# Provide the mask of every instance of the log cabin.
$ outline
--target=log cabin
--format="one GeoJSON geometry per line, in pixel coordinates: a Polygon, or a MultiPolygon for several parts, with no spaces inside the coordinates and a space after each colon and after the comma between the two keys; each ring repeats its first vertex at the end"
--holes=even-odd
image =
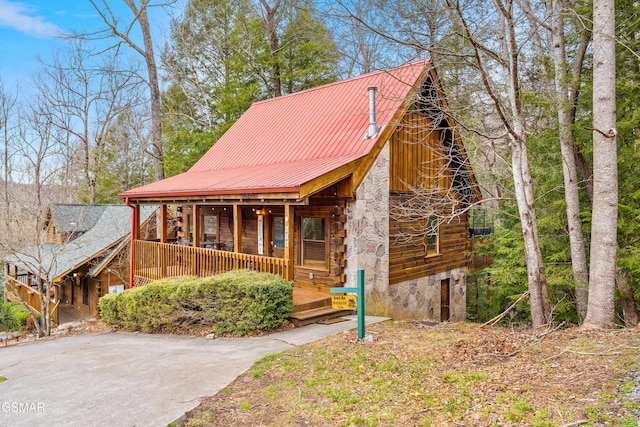
{"type": "Polygon", "coordinates": [[[482,197],[432,63],[426,59],[253,104],[189,171],[120,194],[133,211],[131,284],[137,284],[168,276],[189,275],[204,276],[242,267],[279,274],[294,283],[294,319],[301,321],[330,312],[330,287],[354,287],[358,269],[365,269],[366,314],[434,321],[464,321],[466,308],[465,279],[470,244],[468,209],[482,197]],[[160,206],[159,241],[144,240],[137,234],[139,209],[148,205],[160,206]],[[175,243],[168,238],[165,224],[169,212],[175,212],[178,226],[175,243]]]}
{"type": "MultiPolygon", "coordinates": [[[[107,293],[116,293],[128,287],[129,271],[129,251],[131,224],[131,210],[123,205],[101,205],[55,204],[48,207],[43,224],[43,232],[47,235],[44,244],[11,254],[5,258],[5,282],[7,299],[14,301],[23,302],[39,312],[41,306],[40,289],[47,289],[42,284],[49,284],[51,317],[54,323],[62,323],[98,316],[98,299],[107,293]]],[[[156,236],[153,207],[145,207],[141,212],[141,235],[156,236]]]]}

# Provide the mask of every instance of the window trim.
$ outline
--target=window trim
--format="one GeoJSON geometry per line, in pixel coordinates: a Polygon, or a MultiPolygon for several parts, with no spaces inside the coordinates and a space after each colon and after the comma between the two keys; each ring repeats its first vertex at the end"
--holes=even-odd
{"type": "Polygon", "coordinates": [[[439,218],[435,215],[429,215],[426,220],[426,226],[427,228],[425,236],[425,258],[435,257],[441,254],[440,249],[441,238],[440,237],[440,223],[439,218]],[[430,239],[435,236],[435,250],[430,250],[430,247],[434,244],[430,244],[430,239]],[[432,224],[435,223],[435,232],[432,232],[432,224]]]}
{"type": "Polygon", "coordinates": [[[274,214],[271,221],[272,233],[272,240],[274,249],[284,249],[285,245],[286,225],[284,218],[284,214],[280,215],[281,214],[274,214]],[[282,240],[277,239],[276,234],[276,221],[281,218],[282,226],[282,240]],[[281,242],[281,245],[277,244],[281,242]]]}
{"type": "Polygon", "coordinates": [[[214,241],[219,243],[220,229],[220,216],[218,212],[208,212],[206,213],[201,213],[200,218],[201,229],[200,232],[201,236],[200,237],[201,241],[210,241],[204,237],[209,236],[214,236],[214,241]],[[206,222],[205,217],[216,217],[215,224],[215,233],[208,233],[207,227],[205,224],[206,222]]]}
{"type": "Polygon", "coordinates": [[[330,256],[329,251],[329,237],[328,233],[329,229],[329,221],[327,216],[319,215],[302,215],[300,218],[300,252],[299,256],[300,266],[306,268],[318,270],[329,271],[329,260],[330,256]],[[304,223],[305,219],[321,219],[323,222],[324,240],[320,240],[304,239],[304,223]],[[324,260],[320,261],[315,261],[305,260],[305,241],[318,242],[324,242],[324,260]]]}

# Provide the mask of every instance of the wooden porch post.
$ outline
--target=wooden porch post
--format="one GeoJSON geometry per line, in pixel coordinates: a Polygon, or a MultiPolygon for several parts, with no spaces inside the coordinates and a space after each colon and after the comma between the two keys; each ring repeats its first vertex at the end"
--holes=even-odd
{"type": "MultiPolygon", "coordinates": [[[[192,212],[193,229],[192,227],[193,234],[192,236],[193,242],[193,248],[197,248],[200,247],[201,240],[200,239],[201,220],[200,211],[200,206],[194,202],[192,212]]],[[[193,257],[192,274],[196,276],[200,276],[199,267],[199,254],[194,250],[193,257]]]]}
{"type": "Polygon", "coordinates": [[[272,242],[273,238],[272,233],[272,224],[271,226],[272,217],[268,209],[262,209],[266,212],[263,213],[263,227],[264,255],[269,257],[273,256],[272,248],[273,248],[272,242]]]}
{"type": "MultiPolygon", "coordinates": [[[[242,206],[234,203],[233,208],[234,234],[234,253],[242,253],[242,206]]],[[[238,268],[238,261],[235,257],[235,268],[238,268]]]]}
{"type": "MultiPolygon", "coordinates": [[[[130,245],[130,269],[129,286],[131,289],[134,285],[135,273],[135,241],[139,239],[140,231],[140,206],[131,204],[129,199],[127,197],[124,203],[128,206],[132,208],[131,240],[130,245]]],[[[73,284],[72,287],[73,290],[73,284]]]]}
{"type": "Polygon", "coordinates": [[[134,205],[133,208],[133,224],[132,234],[134,239],[139,240],[140,238],[140,205],[134,205]]]}
{"type": "Polygon", "coordinates": [[[194,203],[192,211],[193,213],[192,219],[193,221],[193,237],[192,235],[193,241],[193,247],[199,247],[201,242],[200,237],[200,232],[201,226],[200,219],[201,221],[200,214],[200,206],[194,203]]]}
{"type": "MultiPolygon", "coordinates": [[[[161,243],[168,243],[168,217],[167,212],[168,212],[166,204],[162,204],[159,209],[160,213],[159,224],[159,239],[161,243]]],[[[157,250],[158,264],[160,269],[160,273],[162,277],[167,277],[167,265],[165,253],[167,250],[160,246],[157,250]]]]}
{"type": "Polygon", "coordinates": [[[286,203],[285,206],[284,228],[285,228],[284,256],[287,263],[285,280],[290,281],[294,279],[294,225],[295,221],[294,212],[294,205],[286,203]]]}
{"type": "Polygon", "coordinates": [[[167,205],[163,203],[160,207],[160,221],[159,238],[161,243],[167,243],[168,239],[168,224],[167,205]]]}

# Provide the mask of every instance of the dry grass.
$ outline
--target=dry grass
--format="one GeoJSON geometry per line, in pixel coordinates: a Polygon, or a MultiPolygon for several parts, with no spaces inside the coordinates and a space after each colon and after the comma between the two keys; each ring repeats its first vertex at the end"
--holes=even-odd
{"type": "Polygon", "coordinates": [[[555,426],[584,425],[637,426],[640,405],[629,392],[640,386],[629,380],[639,368],[640,336],[637,330],[587,332],[573,329],[535,336],[529,332],[495,328],[483,329],[471,324],[426,326],[401,322],[387,322],[369,327],[366,333],[374,335],[374,342],[359,342],[354,330],[260,360],[246,373],[217,395],[204,400],[201,405],[173,424],[183,426],[450,426],[555,426]]]}

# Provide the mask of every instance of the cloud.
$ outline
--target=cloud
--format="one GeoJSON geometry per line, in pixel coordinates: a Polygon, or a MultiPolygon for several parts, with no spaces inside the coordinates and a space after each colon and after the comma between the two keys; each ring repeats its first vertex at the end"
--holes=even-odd
{"type": "Polygon", "coordinates": [[[23,3],[6,0],[0,0],[0,27],[5,27],[10,28],[31,36],[41,38],[48,38],[53,37],[61,33],[60,29],[54,24],[46,22],[45,18],[41,16],[29,16],[33,9],[23,3]]]}

